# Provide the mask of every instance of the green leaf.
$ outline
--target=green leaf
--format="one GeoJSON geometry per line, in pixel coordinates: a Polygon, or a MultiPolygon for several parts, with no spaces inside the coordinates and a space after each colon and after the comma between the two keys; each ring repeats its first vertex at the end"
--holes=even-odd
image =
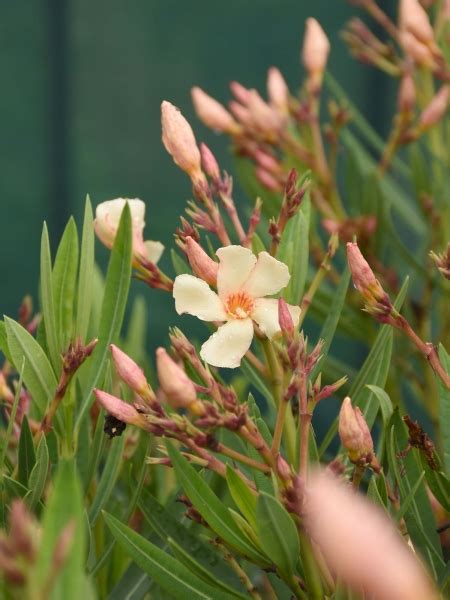
{"type": "Polygon", "coordinates": [[[4,321],[0,321],[0,350],[8,361],[13,364],[13,360],[10,354],[7,341],[7,335],[5,323],[4,321]]]}
{"type": "Polygon", "coordinates": [[[64,352],[73,336],[74,316],[74,303],[78,266],[79,248],[77,227],[73,218],[71,216],[65,229],[56,254],[53,270],[52,279],[53,292],[55,311],[58,348],[60,353],[64,352]]]}
{"type": "Polygon", "coordinates": [[[195,600],[228,600],[235,597],[224,591],[210,585],[194,574],[176,559],[166,553],[152,543],[121,523],[111,515],[104,513],[105,520],[111,532],[117,541],[142,570],[149,575],[169,594],[175,598],[182,600],[190,599],[195,600]]]}
{"type": "Polygon", "coordinates": [[[222,590],[231,596],[237,598],[245,599],[249,597],[243,595],[224,584],[192,557],[192,555],[182,548],[176,541],[169,537],[167,541],[170,548],[175,557],[190,570],[190,571],[209,584],[222,590]]]}
{"type": "Polygon", "coordinates": [[[230,493],[236,505],[247,520],[253,529],[256,529],[256,496],[244,482],[229,465],[227,465],[226,478],[230,493]]]}
{"type": "Polygon", "coordinates": [[[367,384],[369,385],[365,386],[375,395],[379,402],[381,411],[382,418],[385,425],[388,423],[392,416],[393,412],[393,408],[391,400],[389,396],[381,387],[374,385],[367,384]]]}
{"type": "MultiPolygon", "coordinates": [[[[420,457],[422,466],[424,470],[427,483],[431,491],[438,501],[446,511],[450,513],[450,481],[443,472],[439,470],[431,469],[425,457],[421,453],[420,457]]],[[[438,458],[436,452],[434,457],[436,462],[438,458]]]]}
{"type": "Polygon", "coordinates": [[[240,586],[239,581],[228,565],[210,544],[205,541],[187,527],[191,524],[184,525],[172,506],[163,506],[149,493],[144,489],[139,500],[139,506],[146,520],[163,543],[170,537],[208,571],[223,582],[229,585],[240,586]]]}
{"type": "Polygon", "coordinates": [[[40,286],[42,309],[46,340],[51,363],[56,374],[58,375],[61,369],[61,358],[60,353],[61,349],[58,342],[58,329],[53,287],[52,270],[52,264],[47,226],[44,221],[41,239],[40,274],[40,286]]]}
{"type": "MultiPolygon", "coordinates": [[[[420,552],[431,568],[435,576],[439,576],[444,565],[439,538],[436,532],[436,524],[423,480],[405,512],[404,519],[410,536],[415,548],[420,552]]],[[[415,451],[411,451],[403,458],[398,458],[399,452],[404,450],[408,445],[408,433],[405,425],[399,415],[398,411],[394,411],[388,430],[390,434],[387,438],[387,455],[390,472],[395,479],[399,489],[401,506],[409,498],[416,483],[421,477],[422,471],[416,459],[415,451]]]]}
{"type": "Polygon", "coordinates": [[[40,440],[37,450],[35,464],[29,476],[28,487],[30,491],[26,496],[26,500],[30,510],[33,510],[40,500],[45,487],[49,468],[49,455],[45,436],[43,435],[40,440]]]}
{"type": "Polygon", "coordinates": [[[93,477],[96,472],[100,459],[105,440],[104,429],[104,412],[102,409],[98,416],[96,425],[89,453],[89,460],[86,477],[83,482],[85,491],[87,491],[93,477]]]}
{"type": "Polygon", "coordinates": [[[145,360],[146,342],[146,337],[148,329],[147,309],[145,297],[138,295],[135,299],[131,311],[130,319],[124,346],[125,352],[139,364],[145,360]]]}
{"type": "Polygon", "coordinates": [[[78,600],[83,597],[86,589],[86,580],[84,572],[85,556],[85,524],[81,488],[73,460],[60,460],[54,480],[53,489],[44,512],[43,521],[42,541],[36,564],[32,575],[34,583],[32,588],[37,595],[47,578],[49,573],[54,573],[54,553],[63,530],[72,522],[74,526],[73,532],[64,563],[56,578],[52,593],[45,597],[54,600],[62,598],[66,600],[78,600]]]}
{"type": "Polygon", "coordinates": [[[274,401],[271,393],[267,387],[265,383],[254,366],[253,366],[245,356],[241,364],[241,368],[243,373],[248,379],[251,384],[264,396],[269,403],[269,405],[273,405],[274,401]]]}
{"type": "Polygon", "coordinates": [[[49,361],[43,350],[36,340],[17,322],[5,316],[8,345],[16,369],[25,360],[23,371],[23,379],[26,386],[30,392],[33,398],[33,403],[37,408],[38,417],[42,418],[47,407],[54,395],[57,384],[56,377],[49,361]]]}
{"type": "Polygon", "coordinates": [[[300,549],[299,539],[294,521],[287,511],[276,498],[263,492],[261,492],[258,498],[256,510],[257,528],[258,537],[262,547],[265,552],[284,575],[290,578],[294,573],[298,560],[300,549]]]}
{"type": "Polygon", "coordinates": [[[90,408],[92,392],[104,370],[109,353],[109,346],[119,335],[123,320],[130,284],[132,268],[132,241],[131,218],[129,207],[127,203],[122,213],[116,238],[109,262],[101,313],[101,318],[98,337],[99,340],[90,360],[90,370],[77,419],[76,426],[77,429],[85,413],[90,408]]]}
{"type": "Polygon", "coordinates": [[[323,325],[319,338],[323,340],[324,344],[322,350],[322,359],[316,366],[310,376],[310,380],[313,381],[321,369],[324,362],[328,354],[337,328],[344,304],[351,276],[348,266],[345,270],[342,275],[338,286],[332,300],[330,310],[323,325]]]}
{"type": "Polygon", "coordinates": [[[106,504],[111,494],[120,470],[122,466],[121,460],[126,438],[123,434],[121,437],[114,437],[111,441],[107,459],[96,492],[95,496],[89,511],[89,519],[91,526],[93,526],[101,511],[106,504]]]}
{"type": "MultiPolygon", "coordinates": [[[[450,391],[439,378],[439,398],[440,402],[439,406],[440,428],[444,449],[444,462],[446,474],[450,477],[450,391]]],[[[439,350],[439,357],[442,364],[447,373],[450,374],[450,357],[444,348],[441,343],[439,350]]]]}
{"type": "Polygon", "coordinates": [[[76,327],[76,332],[83,342],[86,341],[92,304],[93,292],[93,287],[92,283],[94,267],[94,244],[95,238],[94,233],[92,208],[89,196],[87,196],[85,206],[84,218],[82,235],[78,285],[76,327]]]}
{"type": "Polygon", "coordinates": [[[27,487],[30,474],[35,464],[36,460],[33,438],[31,432],[28,421],[28,419],[25,414],[22,423],[19,441],[18,458],[18,479],[23,485],[27,487]]]}
{"type": "Polygon", "coordinates": [[[176,473],[177,479],[194,506],[214,531],[234,548],[252,560],[258,563],[266,563],[264,556],[247,541],[231,516],[228,510],[197,472],[173,445],[167,441],[166,443],[171,461],[176,473]]]}
{"type": "Polygon", "coordinates": [[[188,264],[174,249],[171,249],[170,254],[173,267],[176,275],[186,274],[191,274],[192,270],[188,264]]]}
{"type": "Polygon", "coordinates": [[[304,291],[308,269],[309,251],[309,233],[311,208],[309,196],[310,195],[306,194],[298,211],[294,217],[289,221],[282,235],[281,241],[277,255],[277,258],[288,266],[291,277],[288,285],[283,295],[286,301],[295,305],[299,304],[304,291]]]}

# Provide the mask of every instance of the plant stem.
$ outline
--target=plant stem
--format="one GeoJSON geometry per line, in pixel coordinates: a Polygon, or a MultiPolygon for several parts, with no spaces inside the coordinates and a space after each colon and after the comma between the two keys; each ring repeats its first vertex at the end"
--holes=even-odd
{"type": "Polygon", "coordinates": [[[266,464],[262,463],[251,458],[220,443],[216,451],[233,459],[249,466],[263,472],[268,473],[271,471],[270,467],[266,464]]]}
{"type": "Polygon", "coordinates": [[[300,439],[299,458],[299,475],[306,480],[308,473],[309,447],[309,439],[310,427],[312,416],[308,410],[307,387],[307,378],[305,373],[303,371],[301,378],[298,396],[299,402],[299,435],[300,439]]]}
{"type": "Polygon", "coordinates": [[[262,598],[250,579],[246,573],[234,557],[228,550],[220,541],[216,539],[213,543],[222,553],[225,561],[230,565],[231,569],[235,572],[242,583],[246,589],[250,596],[256,600],[262,600],[262,598]]]}

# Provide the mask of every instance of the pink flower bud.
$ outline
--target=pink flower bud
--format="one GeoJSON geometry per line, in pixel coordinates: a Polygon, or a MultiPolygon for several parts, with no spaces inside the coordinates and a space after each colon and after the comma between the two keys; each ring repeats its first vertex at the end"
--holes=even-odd
{"type": "Polygon", "coordinates": [[[306,527],[313,540],[318,546],[329,568],[347,585],[355,592],[365,597],[380,600],[437,600],[438,596],[422,565],[409,548],[384,512],[358,493],[352,491],[329,474],[312,474],[307,485],[304,519],[306,527]]]}
{"type": "Polygon", "coordinates": [[[200,146],[202,165],[204,172],[214,181],[220,181],[220,169],[216,159],[212,152],[205,143],[201,143],[200,146]]]}
{"type": "Polygon", "coordinates": [[[147,422],[144,416],[136,410],[133,406],[110,394],[101,390],[94,389],[94,392],[96,399],[99,403],[106,411],[108,413],[124,423],[131,424],[144,429],[146,428],[147,422]]]}
{"type": "Polygon", "coordinates": [[[252,90],[246,88],[237,81],[232,81],[230,84],[230,88],[233,94],[238,101],[243,104],[246,105],[249,101],[251,97],[252,90]]]}
{"type": "Polygon", "coordinates": [[[209,284],[215,286],[217,285],[217,281],[218,263],[211,259],[199,244],[191,237],[187,236],[185,241],[186,243],[186,254],[194,274],[201,278],[209,284]]]}
{"type": "Polygon", "coordinates": [[[207,94],[199,87],[193,87],[191,90],[191,95],[195,110],[200,120],[207,126],[217,131],[233,134],[238,133],[239,126],[223,105],[207,94]]]}
{"type": "Polygon", "coordinates": [[[115,345],[111,344],[110,348],[115,368],[118,375],[136,394],[142,397],[146,397],[148,395],[150,388],[144,373],[142,369],[126,354],[115,345]]]}
{"type": "Polygon", "coordinates": [[[443,84],[437,93],[423,111],[418,121],[423,131],[433,126],[441,120],[447,112],[449,100],[449,86],[443,84]]]}
{"type": "Polygon", "coordinates": [[[399,9],[399,29],[402,31],[406,31],[412,34],[420,41],[424,43],[430,42],[434,42],[434,32],[429,20],[427,13],[421,5],[418,0],[400,0],[399,9]]]}
{"type": "Polygon", "coordinates": [[[267,83],[267,91],[269,100],[271,105],[282,113],[288,113],[289,94],[289,90],[285,80],[279,69],[275,67],[271,67],[268,72],[267,83]]]}
{"type": "Polygon", "coordinates": [[[278,316],[279,324],[281,331],[285,334],[288,339],[293,337],[295,329],[293,320],[287,303],[283,298],[279,298],[278,303],[278,316]]]}
{"type": "Polygon", "coordinates": [[[414,79],[410,73],[405,73],[402,78],[400,84],[398,94],[398,107],[400,112],[407,113],[411,112],[414,108],[416,103],[416,93],[414,79]]]}
{"type": "Polygon", "coordinates": [[[347,242],[347,257],[349,266],[352,276],[353,282],[357,290],[371,303],[379,301],[384,303],[388,297],[378,281],[369,265],[361,253],[356,242],[347,242]]]}
{"type": "Polygon", "coordinates": [[[176,107],[167,101],[163,101],[161,107],[162,139],[164,146],[177,165],[190,176],[193,182],[200,183],[204,181],[204,176],[201,170],[201,162],[200,153],[196,143],[195,137],[191,127],[187,121],[176,107]]]}
{"type": "Polygon", "coordinates": [[[306,21],[306,26],[302,51],[302,61],[305,68],[313,82],[320,88],[322,77],[325,70],[330,49],[329,40],[317,20],[309,17],[306,21]]]}
{"type": "Polygon", "coordinates": [[[261,167],[257,167],[255,171],[256,176],[261,183],[270,191],[274,191],[278,192],[282,190],[282,186],[279,181],[275,178],[267,171],[261,167]]]}
{"type": "Polygon", "coordinates": [[[199,403],[193,382],[189,379],[184,371],[168,354],[164,348],[161,347],[156,350],[156,362],[158,377],[162,390],[166,394],[168,402],[172,408],[184,408],[191,410],[199,403]]]}
{"type": "Polygon", "coordinates": [[[406,55],[416,64],[422,66],[429,68],[433,67],[434,63],[433,53],[431,51],[429,47],[417,39],[414,35],[407,31],[400,31],[400,42],[406,55]]]}
{"type": "Polygon", "coordinates": [[[370,463],[373,455],[373,443],[371,435],[366,422],[359,408],[353,408],[349,397],[346,397],[343,401],[339,415],[339,434],[342,443],[348,452],[350,460],[357,463],[361,461],[370,463]]]}

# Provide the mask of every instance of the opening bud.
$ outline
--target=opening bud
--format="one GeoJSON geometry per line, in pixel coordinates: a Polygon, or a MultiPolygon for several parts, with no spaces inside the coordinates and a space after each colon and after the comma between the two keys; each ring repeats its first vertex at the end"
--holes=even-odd
{"type": "Polygon", "coordinates": [[[185,246],[186,254],[194,274],[201,278],[209,284],[215,286],[217,285],[217,281],[218,263],[211,259],[203,249],[192,237],[188,236],[185,241],[185,246]]]}
{"type": "Polygon", "coordinates": [[[363,415],[358,407],[354,408],[349,397],[346,397],[343,401],[339,415],[339,434],[342,443],[348,452],[349,457],[352,462],[359,464],[371,464],[374,452],[372,436],[363,415]]]}
{"type": "Polygon", "coordinates": [[[203,405],[197,398],[197,394],[194,384],[188,377],[185,372],[169,355],[164,348],[161,347],[156,350],[156,363],[158,376],[161,388],[166,395],[168,404],[174,409],[183,408],[195,413],[196,414],[203,414],[203,405]]]}

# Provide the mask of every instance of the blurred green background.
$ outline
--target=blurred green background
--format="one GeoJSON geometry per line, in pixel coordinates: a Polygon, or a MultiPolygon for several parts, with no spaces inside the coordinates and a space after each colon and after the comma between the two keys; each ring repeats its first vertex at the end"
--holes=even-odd
{"type": "MultiPolygon", "coordinates": [[[[183,206],[190,193],[189,181],[174,165],[160,143],[159,105],[164,98],[178,105],[192,124],[198,139],[207,141],[226,169],[231,167],[226,140],[207,131],[194,117],[188,90],[196,84],[224,102],[229,98],[228,82],[234,79],[264,91],[267,67],[277,65],[294,91],[302,77],[299,56],[305,17],[318,17],[332,42],[330,69],[377,128],[382,128],[386,112],[386,82],[377,72],[353,62],[338,34],[347,19],[358,12],[343,0],[229,0],[225,2],[196,0],[0,0],[0,65],[3,85],[0,97],[0,182],[3,223],[0,241],[1,312],[15,316],[22,297],[29,292],[36,298],[41,227],[44,219],[49,225],[53,253],[69,215],[73,213],[79,222],[87,192],[94,203],[121,196],[141,198],[147,202],[147,238],[158,239],[169,246],[183,206]]],[[[172,305],[163,294],[135,282],[132,289],[138,289],[151,304],[150,321],[152,343],[164,336],[168,325],[176,322],[172,305]]],[[[99,255],[105,259],[106,253],[98,247],[99,255]]],[[[167,253],[163,263],[170,269],[167,253]]]]}

